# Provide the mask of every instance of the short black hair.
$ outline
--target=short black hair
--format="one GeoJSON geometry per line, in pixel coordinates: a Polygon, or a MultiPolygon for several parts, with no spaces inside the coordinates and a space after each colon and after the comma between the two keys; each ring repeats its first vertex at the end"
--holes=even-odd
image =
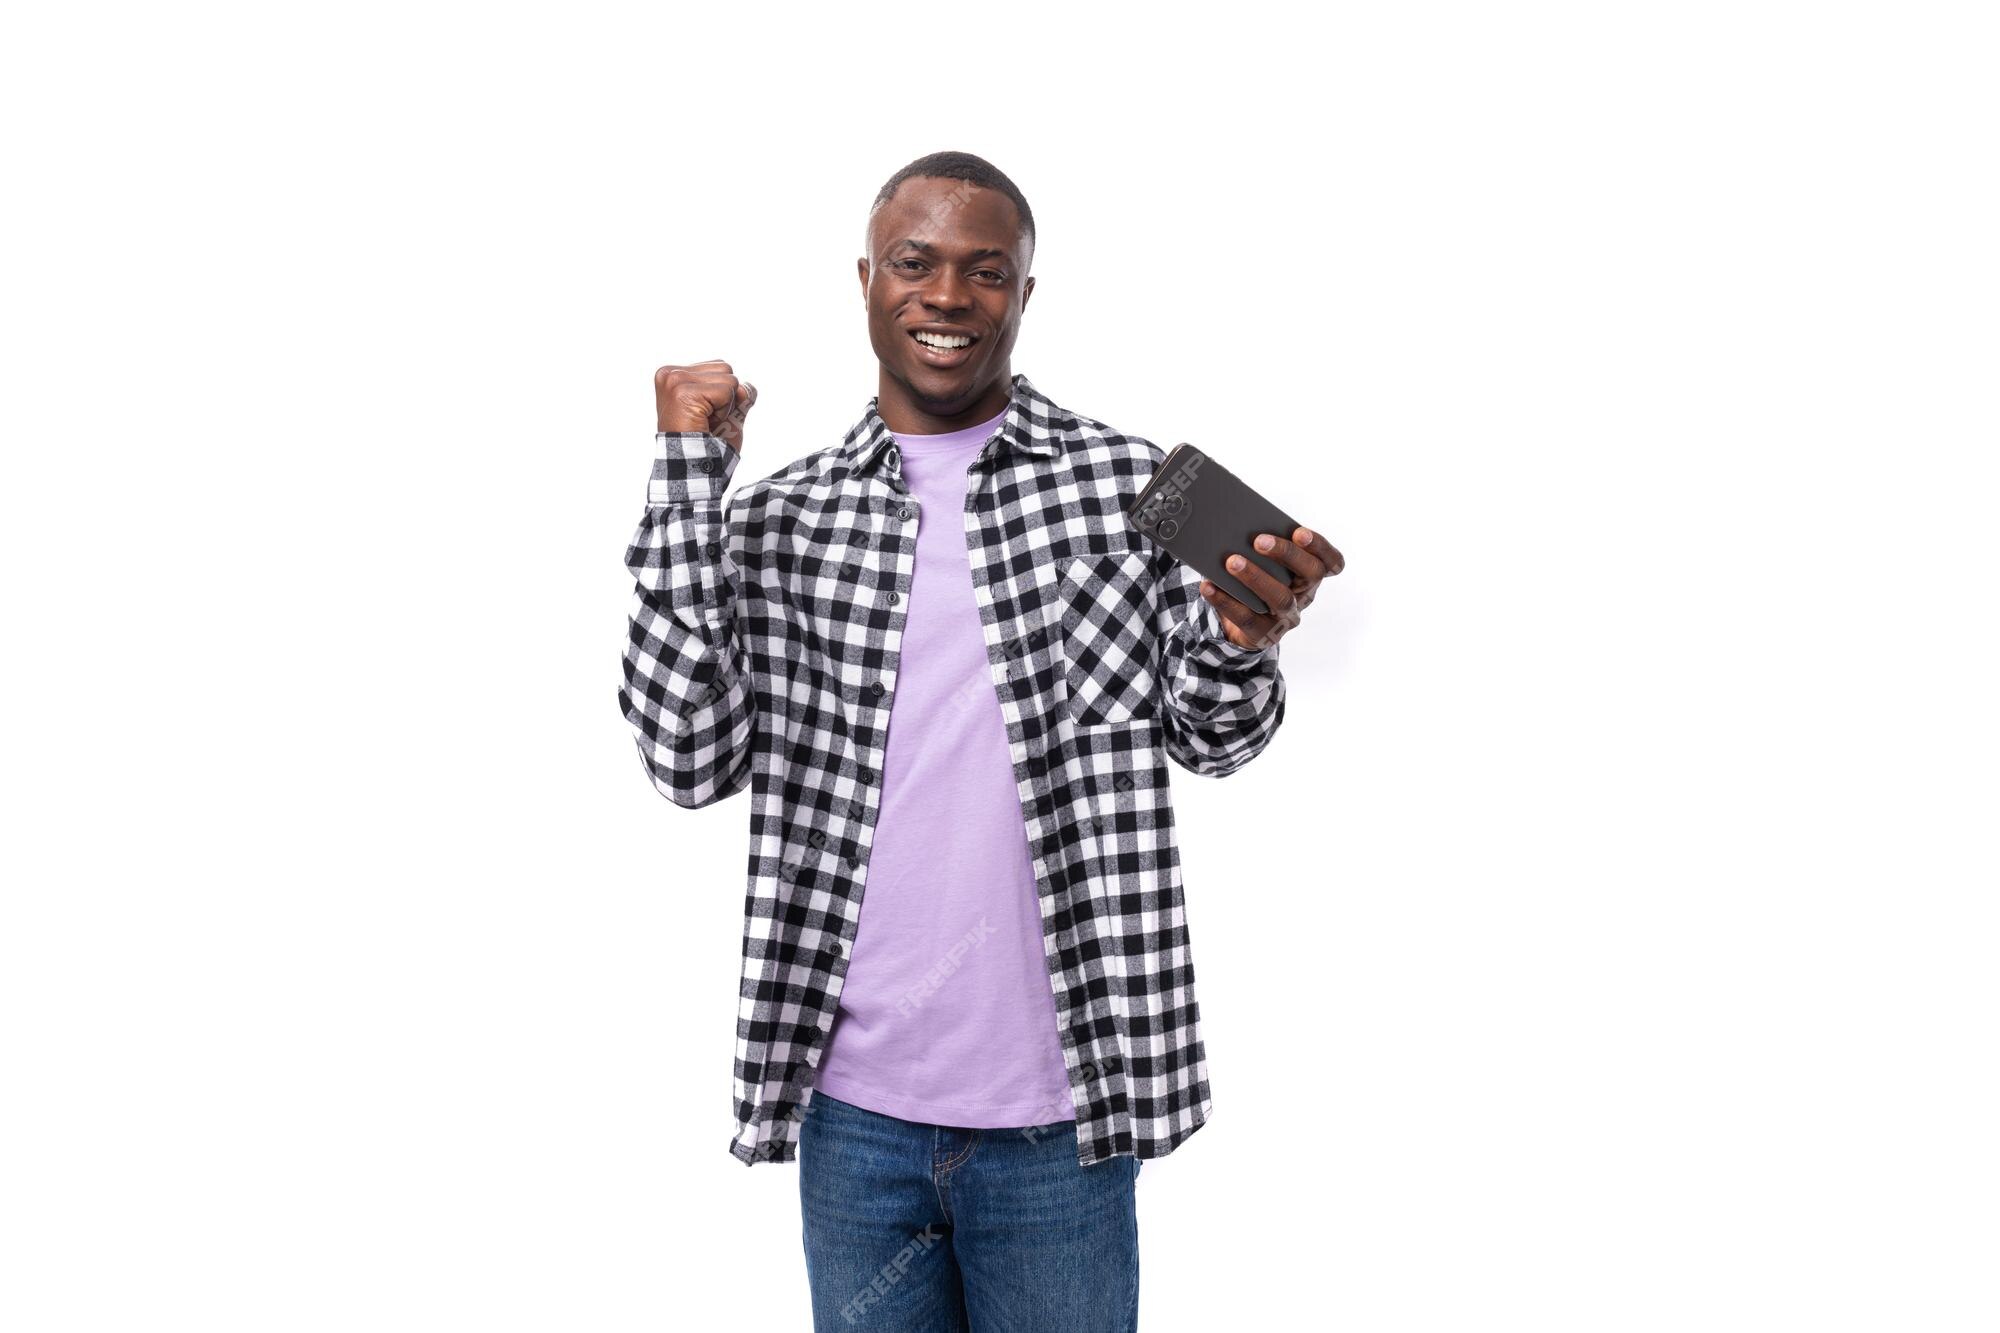
{"type": "Polygon", "coordinates": [[[1004,172],[978,156],[964,152],[944,151],[920,157],[899,170],[882,186],[869,210],[869,223],[884,204],[891,200],[902,183],[911,178],[954,179],[1001,192],[1013,202],[1027,239],[1029,254],[1026,262],[1031,263],[1036,241],[1033,212],[1023,194],[1004,172]]]}

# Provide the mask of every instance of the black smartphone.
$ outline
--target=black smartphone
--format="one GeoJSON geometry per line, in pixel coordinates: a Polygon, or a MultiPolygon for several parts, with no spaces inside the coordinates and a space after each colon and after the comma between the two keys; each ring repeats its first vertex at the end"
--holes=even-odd
{"type": "Polygon", "coordinates": [[[1188,565],[1258,613],[1267,615],[1271,609],[1258,595],[1230,574],[1224,563],[1230,553],[1239,553],[1288,586],[1294,573],[1277,558],[1256,552],[1253,543],[1256,534],[1268,532],[1289,540],[1298,525],[1287,514],[1195,446],[1182,442],[1169,451],[1155,472],[1125,511],[1135,526],[1188,565]]]}

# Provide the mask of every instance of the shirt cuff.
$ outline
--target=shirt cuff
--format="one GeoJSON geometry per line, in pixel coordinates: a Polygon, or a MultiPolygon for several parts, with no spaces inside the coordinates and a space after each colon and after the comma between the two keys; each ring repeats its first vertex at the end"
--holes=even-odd
{"type": "Polygon", "coordinates": [[[740,454],[720,437],[707,432],[655,432],[655,457],[647,495],[648,505],[697,504],[718,501],[726,493],[740,454]]]}

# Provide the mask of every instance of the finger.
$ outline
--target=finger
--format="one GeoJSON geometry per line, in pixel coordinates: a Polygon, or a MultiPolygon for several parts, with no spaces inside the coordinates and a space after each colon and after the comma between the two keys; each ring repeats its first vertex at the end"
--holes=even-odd
{"type": "Polygon", "coordinates": [[[656,384],[663,384],[670,379],[683,381],[694,379],[711,381],[733,377],[733,370],[729,363],[718,359],[681,365],[668,365],[660,367],[655,374],[656,384]]]}
{"type": "Polygon", "coordinates": [[[1295,530],[1294,539],[1325,565],[1327,577],[1338,575],[1344,568],[1344,555],[1324,537],[1306,528],[1301,527],[1295,530]]]}
{"type": "Polygon", "coordinates": [[[1224,563],[1230,574],[1263,600],[1274,615],[1289,607],[1293,599],[1291,587],[1240,554],[1232,553],[1224,563]]]}
{"type": "Polygon", "coordinates": [[[1324,576],[1328,572],[1324,563],[1315,555],[1296,543],[1274,533],[1257,533],[1254,544],[1259,552],[1278,559],[1297,576],[1309,582],[1324,576]]]}
{"type": "Polygon", "coordinates": [[[681,368],[673,377],[674,387],[681,389],[695,388],[718,407],[728,403],[738,381],[729,373],[695,368],[681,368]]]}
{"type": "Polygon", "coordinates": [[[1200,586],[1203,595],[1215,608],[1222,618],[1237,625],[1252,640],[1261,643],[1272,628],[1270,617],[1258,613],[1211,581],[1203,580],[1200,586]]]}

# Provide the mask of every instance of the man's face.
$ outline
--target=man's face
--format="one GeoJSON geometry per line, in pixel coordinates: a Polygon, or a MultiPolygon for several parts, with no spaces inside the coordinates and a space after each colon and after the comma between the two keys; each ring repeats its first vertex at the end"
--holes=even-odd
{"type": "Polygon", "coordinates": [[[868,233],[869,254],[859,264],[873,348],[884,371],[905,386],[913,400],[944,416],[976,400],[999,378],[1010,374],[1010,354],[1035,280],[1024,275],[1029,258],[1017,211],[1005,194],[953,179],[911,178],[874,215],[868,233]],[[971,337],[970,346],[928,347],[915,336],[920,330],[956,343],[971,337]]]}

